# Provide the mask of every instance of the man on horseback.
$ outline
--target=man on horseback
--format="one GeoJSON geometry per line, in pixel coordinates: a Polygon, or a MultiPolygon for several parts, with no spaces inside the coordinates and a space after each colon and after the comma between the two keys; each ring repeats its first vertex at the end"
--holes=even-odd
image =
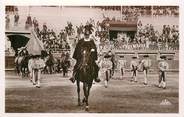
{"type": "Polygon", "coordinates": [[[98,75],[99,68],[97,64],[96,63],[98,57],[97,56],[97,48],[95,44],[93,39],[90,38],[90,36],[91,32],[89,30],[85,29],[84,36],[84,38],[80,40],[79,41],[76,46],[75,50],[74,51],[73,57],[76,61],[76,63],[73,70],[73,74],[71,78],[69,79],[74,83],[76,79],[76,74],[77,70],[81,67],[80,66],[82,55],[82,49],[83,51],[86,47],[87,50],[90,50],[91,54],[91,61],[89,62],[92,62],[92,67],[93,65],[95,70],[94,77],[95,82],[100,82],[100,78],[99,80],[98,75]]]}
{"type": "Polygon", "coordinates": [[[28,71],[28,63],[29,57],[28,52],[26,48],[27,47],[23,47],[19,48],[15,56],[15,64],[17,72],[17,73],[23,75],[21,76],[25,76],[27,71],[28,71]]]}

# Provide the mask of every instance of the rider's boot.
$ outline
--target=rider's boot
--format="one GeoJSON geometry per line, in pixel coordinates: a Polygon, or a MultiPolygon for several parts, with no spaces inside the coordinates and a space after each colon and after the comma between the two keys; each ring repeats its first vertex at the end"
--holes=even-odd
{"type": "Polygon", "coordinates": [[[95,82],[99,83],[101,81],[98,76],[99,68],[96,64],[96,71],[94,75],[95,75],[94,80],[95,82]]]}
{"type": "Polygon", "coordinates": [[[101,81],[98,77],[94,79],[96,81],[94,82],[98,82],[97,83],[101,81]]]}
{"type": "Polygon", "coordinates": [[[98,72],[96,72],[95,75],[94,81],[98,83],[101,81],[98,76],[98,72]]]}

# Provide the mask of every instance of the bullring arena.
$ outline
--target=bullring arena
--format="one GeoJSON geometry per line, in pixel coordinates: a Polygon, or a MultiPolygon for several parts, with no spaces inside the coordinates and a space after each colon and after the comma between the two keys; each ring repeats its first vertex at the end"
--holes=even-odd
{"type": "Polygon", "coordinates": [[[84,113],[88,112],[91,113],[178,113],[179,109],[179,31],[178,27],[179,23],[179,10],[177,6],[167,7],[150,6],[130,7],[121,6],[102,7],[92,6],[88,7],[52,6],[6,6],[6,29],[5,33],[6,37],[5,64],[5,111],[8,113],[84,113]],[[85,111],[84,106],[77,106],[77,91],[76,84],[72,84],[69,79],[72,75],[72,72],[75,61],[72,57],[77,41],[80,37],[80,26],[86,24],[86,22],[90,23],[94,25],[94,31],[92,34],[98,49],[98,53],[103,53],[111,50],[116,56],[118,60],[126,59],[125,72],[125,76],[121,76],[120,66],[117,64],[112,77],[109,81],[107,87],[104,86],[104,77],[99,70],[100,83],[93,83],[89,98],[89,103],[90,107],[89,111],[85,111]],[[23,77],[17,74],[15,68],[15,54],[21,47],[34,48],[34,45],[30,45],[27,43],[40,43],[41,40],[43,48],[47,51],[51,51],[53,55],[57,60],[61,59],[63,54],[69,53],[71,63],[66,76],[63,76],[63,69],[57,67],[57,65],[50,71],[42,72],[41,77],[41,88],[36,88],[27,76],[23,77]],[[151,60],[151,66],[148,75],[148,85],[144,85],[144,75],[142,71],[139,71],[137,77],[137,82],[131,82],[131,69],[130,64],[133,56],[138,56],[139,60],[142,60],[144,55],[148,55],[151,60]],[[167,89],[158,88],[159,71],[158,66],[161,54],[167,57],[166,61],[169,65],[169,68],[166,72],[167,89]],[[36,23],[30,23],[28,17],[35,19],[36,23]],[[19,19],[15,23],[15,14],[19,14],[19,19]],[[69,32],[66,31],[70,24],[73,26],[69,32]],[[43,32],[45,25],[47,28],[45,33],[38,33],[39,31],[43,32]],[[167,32],[169,29],[169,34],[163,32],[167,32]],[[103,25],[103,22],[108,22],[103,25]],[[167,27],[164,29],[164,25],[167,27]]]}

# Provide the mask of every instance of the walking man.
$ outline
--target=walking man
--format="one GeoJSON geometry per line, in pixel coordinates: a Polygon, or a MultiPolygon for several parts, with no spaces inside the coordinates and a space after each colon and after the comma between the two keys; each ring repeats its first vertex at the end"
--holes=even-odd
{"type": "Polygon", "coordinates": [[[44,63],[43,59],[41,59],[39,55],[35,55],[35,57],[34,55],[32,61],[30,61],[30,67],[29,68],[33,70],[31,70],[32,72],[31,71],[32,75],[31,74],[32,78],[33,85],[36,85],[37,88],[40,88],[41,72],[41,68],[42,70],[45,66],[45,61],[44,63]]]}
{"type": "Polygon", "coordinates": [[[144,76],[144,85],[147,85],[148,84],[147,77],[148,79],[148,74],[151,64],[151,60],[149,59],[149,55],[144,55],[143,57],[145,58],[141,61],[140,65],[142,65],[144,76]]]}
{"type": "Polygon", "coordinates": [[[166,70],[168,70],[169,66],[167,62],[166,61],[166,56],[162,55],[164,56],[159,57],[161,58],[161,60],[158,65],[159,71],[159,83],[158,87],[160,88],[163,87],[161,88],[166,89],[166,70]]]}
{"type": "Polygon", "coordinates": [[[122,77],[121,75],[122,79],[123,79],[124,74],[125,76],[125,72],[126,62],[127,62],[124,58],[124,56],[120,56],[122,57],[122,60],[119,60],[120,68],[121,73],[122,77]]]}
{"type": "Polygon", "coordinates": [[[132,59],[130,66],[132,72],[132,76],[131,83],[132,81],[137,82],[137,74],[138,64],[137,57],[135,56],[133,56],[132,59]]]}

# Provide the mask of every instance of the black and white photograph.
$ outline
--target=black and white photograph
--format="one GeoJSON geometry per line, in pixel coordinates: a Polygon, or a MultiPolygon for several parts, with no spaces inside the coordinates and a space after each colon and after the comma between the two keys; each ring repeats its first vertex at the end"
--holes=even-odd
{"type": "Polygon", "coordinates": [[[136,113],[141,114],[147,113],[178,114],[180,109],[180,98],[179,94],[180,87],[179,83],[181,76],[179,78],[180,65],[180,33],[180,5],[174,5],[103,5],[41,5],[5,5],[4,8],[4,30],[5,40],[4,60],[4,70],[5,74],[4,83],[4,113],[61,113],[92,113],[105,114],[109,113],[120,114],[136,113]]]}

